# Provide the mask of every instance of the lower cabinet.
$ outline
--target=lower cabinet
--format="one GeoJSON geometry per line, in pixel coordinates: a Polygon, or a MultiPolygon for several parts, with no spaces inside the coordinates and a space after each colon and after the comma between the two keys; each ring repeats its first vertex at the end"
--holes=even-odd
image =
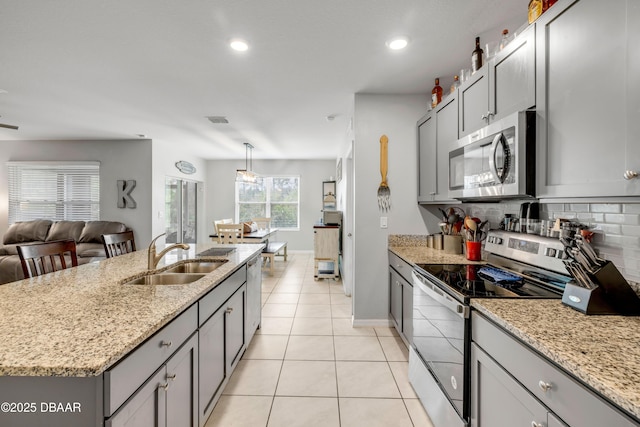
{"type": "Polygon", "coordinates": [[[567,426],[555,419],[555,424],[549,421],[549,416],[553,417],[542,404],[537,401],[527,390],[516,381],[499,365],[475,344],[472,344],[471,357],[471,382],[472,386],[471,421],[471,427],[489,426],[493,427],[530,426],[536,427],[567,426]]]}
{"type": "Polygon", "coordinates": [[[197,332],[183,345],[113,416],[106,421],[105,427],[123,427],[127,426],[144,427],[164,427],[175,426],[196,427],[198,422],[197,413],[197,393],[198,347],[197,332]]]}
{"type": "Polygon", "coordinates": [[[600,427],[604,426],[629,427],[639,424],[594,392],[536,352],[478,313],[473,311],[471,320],[472,330],[471,370],[471,427],[509,427],[519,425],[538,427],[600,427]]]}
{"type": "Polygon", "coordinates": [[[200,426],[204,425],[211,413],[217,401],[233,370],[237,364],[245,348],[245,317],[246,285],[242,285],[228,300],[224,302],[212,316],[200,327],[199,336],[199,412],[198,417],[200,426]]]}
{"type": "Polygon", "coordinates": [[[413,307],[413,287],[410,281],[412,268],[409,264],[393,253],[389,251],[389,318],[392,323],[407,346],[410,345],[413,339],[413,321],[412,317],[413,307]]]}

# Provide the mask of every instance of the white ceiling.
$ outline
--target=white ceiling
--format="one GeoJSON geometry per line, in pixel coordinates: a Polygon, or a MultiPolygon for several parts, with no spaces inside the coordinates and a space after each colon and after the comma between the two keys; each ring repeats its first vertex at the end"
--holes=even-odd
{"type": "Polygon", "coordinates": [[[512,32],[526,22],[526,0],[70,0],[0,0],[0,90],[0,123],[19,125],[19,130],[0,129],[0,140],[101,139],[133,139],[138,133],[155,140],[165,140],[202,158],[245,158],[244,141],[254,144],[253,158],[289,159],[336,158],[347,135],[355,93],[386,93],[391,94],[430,93],[434,78],[439,76],[445,89],[462,67],[468,68],[476,34],[497,41],[504,26],[512,32]],[[388,51],[384,41],[397,33],[409,36],[410,45],[403,51],[388,51]],[[228,49],[228,41],[235,36],[248,39],[251,48],[242,54],[228,49]],[[204,116],[225,115],[231,123],[213,125],[204,116]],[[326,120],[327,115],[337,115],[333,121],[326,120]]]}

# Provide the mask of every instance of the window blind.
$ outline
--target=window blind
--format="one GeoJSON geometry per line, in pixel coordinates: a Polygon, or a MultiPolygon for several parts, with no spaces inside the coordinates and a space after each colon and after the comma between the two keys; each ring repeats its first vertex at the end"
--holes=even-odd
{"type": "Polygon", "coordinates": [[[7,162],[8,176],[8,219],[10,224],[20,221],[26,221],[38,219],[48,219],[56,221],[65,220],[80,220],[87,221],[100,219],[100,162],[15,162],[7,162]]]}

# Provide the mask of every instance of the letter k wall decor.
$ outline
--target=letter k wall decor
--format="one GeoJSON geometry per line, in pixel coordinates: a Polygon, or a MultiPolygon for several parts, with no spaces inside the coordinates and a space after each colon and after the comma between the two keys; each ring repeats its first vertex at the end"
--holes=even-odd
{"type": "Polygon", "coordinates": [[[136,208],[136,203],[131,194],[134,189],[136,185],[136,180],[117,180],[118,192],[118,200],[117,204],[118,208],[125,208],[125,207],[133,209],[136,208]]]}

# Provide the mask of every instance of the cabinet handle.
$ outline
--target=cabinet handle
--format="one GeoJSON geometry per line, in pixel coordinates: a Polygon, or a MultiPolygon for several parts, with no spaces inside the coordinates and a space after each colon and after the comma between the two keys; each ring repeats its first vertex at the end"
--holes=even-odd
{"type": "Polygon", "coordinates": [[[160,346],[163,347],[161,346],[171,347],[172,343],[171,341],[161,341],[160,346]]]}
{"type": "Polygon", "coordinates": [[[495,113],[494,113],[490,111],[488,111],[487,114],[487,118],[490,118],[495,116],[495,113]]]}
{"type": "Polygon", "coordinates": [[[168,390],[169,386],[169,383],[164,383],[166,384],[161,384],[159,387],[164,389],[165,391],[168,390]]]}
{"type": "Polygon", "coordinates": [[[538,384],[540,388],[542,391],[546,392],[552,389],[552,384],[546,382],[542,380],[540,380],[538,384]]]}
{"type": "Polygon", "coordinates": [[[532,421],[531,426],[532,427],[543,427],[545,426],[541,423],[535,422],[537,421],[532,421]]]}
{"type": "Polygon", "coordinates": [[[226,313],[229,314],[231,314],[232,310],[233,312],[233,307],[229,307],[226,309],[226,313]]]}
{"type": "Polygon", "coordinates": [[[488,120],[488,116],[485,114],[484,113],[481,117],[481,120],[486,120],[484,121],[488,120]]]}
{"type": "Polygon", "coordinates": [[[628,170],[624,172],[624,176],[623,174],[625,180],[631,180],[637,178],[638,178],[638,172],[629,170],[628,170]]]}
{"type": "Polygon", "coordinates": [[[176,374],[169,374],[171,375],[167,375],[166,378],[173,381],[176,379],[176,374]]]}
{"type": "Polygon", "coordinates": [[[401,285],[399,281],[396,281],[396,284],[399,288],[401,285]]]}

